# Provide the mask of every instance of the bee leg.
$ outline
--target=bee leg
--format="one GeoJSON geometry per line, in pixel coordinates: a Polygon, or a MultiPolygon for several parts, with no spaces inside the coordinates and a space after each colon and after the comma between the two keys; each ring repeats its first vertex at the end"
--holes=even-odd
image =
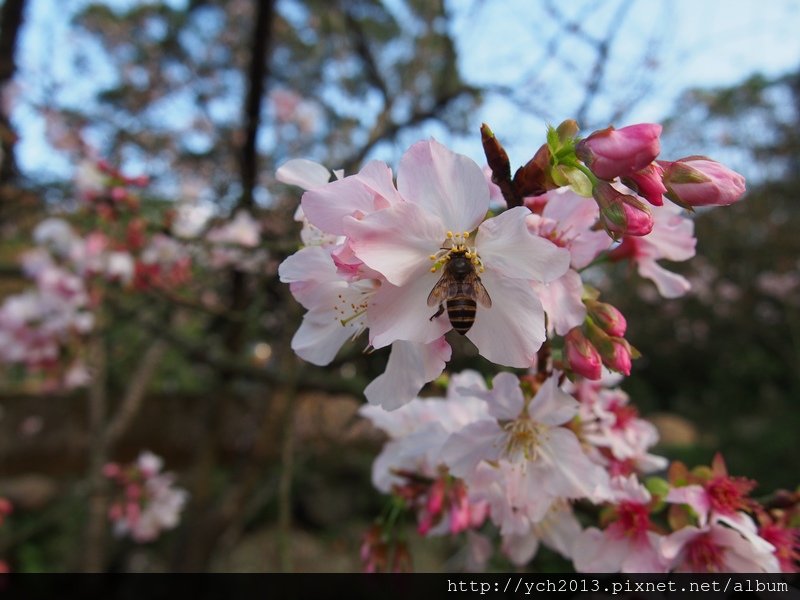
{"type": "Polygon", "coordinates": [[[444,305],[440,304],[438,309],[436,313],[430,317],[430,321],[439,316],[444,312],[444,305]]]}

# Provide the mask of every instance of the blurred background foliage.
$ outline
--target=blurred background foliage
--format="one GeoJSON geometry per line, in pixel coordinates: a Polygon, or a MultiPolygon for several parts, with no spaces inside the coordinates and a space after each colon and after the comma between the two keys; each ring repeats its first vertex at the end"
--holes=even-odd
{"type": "MultiPolygon", "coordinates": [[[[4,85],[0,127],[0,297],[25,288],[16,260],[36,223],[47,214],[66,213],[77,227],[74,169],[85,157],[101,157],[130,175],[147,174],[152,182],[143,193],[143,208],[157,219],[178,202],[211,206],[220,222],[239,209],[250,209],[262,224],[269,260],[259,272],[204,272],[175,294],[108,289],[101,343],[107,355],[106,395],[112,413],[136,377],[138,365],[155,344],[164,344],[141,409],[119,440],[102,443],[103,422],[93,427],[87,393],[45,391],[16,367],[0,370],[0,493],[13,501],[17,510],[0,531],[0,553],[15,570],[358,570],[359,537],[384,505],[369,483],[369,470],[382,438],[355,416],[365,384],[384,369],[386,352],[364,354],[359,343],[349,346],[324,370],[296,361],[288,346],[302,313],[276,276],[277,264],[299,244],[293,215],[301,192],[275,182],[275,169],[289,158],[306,157],[352,174],[369,157],[394,161],[410,142],[429,135],[479,152],[479,110],[486,98],[500,96],[527,118],[578,117],[585,130],[625,123],[634,106],[659,88],[658,52],[669,52],[655,10],[647,27],[636,28],[644,50],[633,56],[618,44],[614,22],[625,17],[627,1],[599,3],[611,24],[576,21],[547,0],[534,8],[548,36],[530,40],[546,65],[561,65],[548,80],[531,73],[526,85],[511,87],[465,71],[451,5],[440,0],[294,0],[78,1],[60,4],[62,13],[41,25],[41,1],[5,0],[0,21],[0,85],[4,85]],[[192,496],[180,528],[145,546],[91,535],[87,498],[98,494],[97,467],[105,460],[130,460],[144,447],[162,455],[192,496]],[[629,64],[629,87],[608,78],[609,64],[629,64]],[[575,60],[569,42],[583,42],[588,60],[575,60]],[[564,94],[566,109],[541,102],[564,94]]],[[[629,318],[629,339],[643,354],[624,386],[645,416],[653,418],[663,433],[663,455],[705,465],[722,450],[731,473],[759,480],[757,494],[796,486],[800,334],[799,191],[800,72],[773,78],[756,75],[730,88],[687,90],[664,125],[664,157],[675,159],[689,152],[710,154],[743,172],[749,179],[748,198],[734,207],[697,212],[698,257],[674,268],[691,279],[694,289],[685,299],[661,300],[652,285],[620,267],[610,269],[603,295],[629,318]]],[[[448,541],[413,542],[418,570],[446,570],[457,547],[448,541]]],[[[456,344],[452,368],[487,368],[468,344],[456,344]]],[[[496,131],[499,138],[528,138],[531,155],[544,139],[541,131],[496,131]]],[[[533,568],[564,568],[557,560],[543,556],[533,568]]],[[[470,44],[493,44],[488,30],[486,39],[471,39],[470,44]]],[[[511,156],[518,165],[530,156],[511,156]]]]}

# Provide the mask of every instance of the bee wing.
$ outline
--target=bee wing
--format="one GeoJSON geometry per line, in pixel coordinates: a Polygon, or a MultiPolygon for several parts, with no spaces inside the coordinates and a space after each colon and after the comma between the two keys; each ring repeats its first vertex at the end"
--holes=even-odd
{"type": "Polygon", "coordinates": [[[454,290],[453,286],[457,286],[457,283],[445,273],[433,287],[427,299],[427,305],[433,307],[443,303],[450,297],[452,297],[454,290]]]}
{"type": "Polygon", "coordinates": [[[471,298],[485,308],[489,308],[493,305],[491,299],[487,291],[483,285],[478,275],[473,273],[467,276],[461,283],[461,293],[471,298]]]}

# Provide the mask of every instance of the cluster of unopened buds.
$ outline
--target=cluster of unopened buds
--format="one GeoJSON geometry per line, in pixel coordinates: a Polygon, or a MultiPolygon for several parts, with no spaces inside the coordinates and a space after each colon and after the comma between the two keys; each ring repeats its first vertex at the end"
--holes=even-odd
{"type": "MultiPolygon", "coordinates": [[[[466,534],[472,568],[490,558],[489,522],[498,529],[502,551],[515,565],[529,562],[542,542],[569,559],[581,571],[774,571],[796,567],[798,536],[796,503],[778,517],[749,499],[740,480],[728,477],[719,458],[705,480],[701,473],[683,478],[679,466],[671,466],[669,480],[653,476],[669,463],[648,451],[659,439],[654,425],[640,418],[625,393],[611,383],[628,374],[638,353],[625,339],[627,321],[617,308],[602,300],[591,273],[603,262],[626,260],[667,299],[688,292],[689,280],[662,267],[659,260],[684,261],[695,255],[694,226],[689,214],[694,207],[732,204],[744,194],[744,178],[707,157],[659,160],[661,126],[648,124],[598,131],[581,140],[574,120],[548,130],[547,141],[513,176],[507,154],[487,125],[481,129],[488,169],[432,140],[417,143],[402,156],[396,179],[388,165],[374,160],[350,177],[304,159],[291,160],[277,171],[278,180],[305,189],[297,215],[304,246],[280,265],[279,275],[307,311],[291,345],[299,357],[318,365],[329,365],[345,342],[367,332],[367,349],[391,348],[385,372],[366,387],[363,414],[390,437],[373,468],[373,484],[417,517],[421,535],[466,534]],[[445,336],[451,329],[469,339],[485,359],[500,366],[526,370],[525,374],[499,373],[488,381],[476,372],[442,374],[453,351],[445,336]],[[418,397],[426,383],[449,381],[444,398],[418,397]],[[583,527],[575,512],[592,506],[601,527],[583,527]]],[[[397,567],[388,557],[397,518],[382,518],[365,538],[362,554],[368,569],[397,567]]]]}
{"type": "Polygon", "coordinates": [[[120,537],[130,537],[134,542],[143,543],[153,541],[159,537],[162,531],[174,528],[178,525],[183,508],[188,498],[186,491],[174,485],[174,476],[170,473],[162,473],[163,460],[149,451],[141,453],[136,461],[126,466],[108,462],[103,471],[104,475],[114,483],[114,498],[109,509],[108,516],[114,527],[115,534],[120,537]]]}

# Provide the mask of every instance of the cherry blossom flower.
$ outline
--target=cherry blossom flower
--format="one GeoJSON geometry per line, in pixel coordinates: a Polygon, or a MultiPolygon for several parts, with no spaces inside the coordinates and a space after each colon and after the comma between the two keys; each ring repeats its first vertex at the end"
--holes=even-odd
{"type": "Polygon", "coordinates": [[[242,210],[236,212],[234,218],[223,225],[212,228],[207,235],[207,241],[217,244],[224,244],[240,246],[251,248],[258,246],[260,242],[261,230],[261,226],[252,216],[248,211],[242,210]]]}
{"type": "Polygon", "coordinates": [[[541,543],[557,552],[565,558],[572,559],[582,528],[569,504],[563,501],[557,501],[552,504],[543,518],[536,522],[532,523],[528,532],[524,534],[508,533],[502,537],[501,550],[517,566],[525,565],[533,559],[541,543]]]}
{"type": "MultiPolygon", "coordinates": [[[[569,254],[543,238],[530,234],[525,224],[528,208],[516,207],[484,222],[489,200],[489,191],[481,169],[467,157],[453,153],[436,141],[416,143],[402,158],[398,175],[399,197],[383,208],[364,214],[362,218],[339,215],[340,231],[348,236],[355,256],[386,279],[370,301],[367,311],[371,344],[378,349],[400,339],[429,344],[452,328],[447,317],[432,318],[427,301],[429,294],[441,276],[441,269],[454,253],[465,254],[473,263],[492,301],[492,307],[477,311],[474,324],[466,335],[487,359],[506,366],[527,367],[533,363],[536,352],[545,338],[543,308],[532,287],[532,281],[553,281],[567,270],[569,254]],[[477,227],[478,231],[473,243],[471,234],[477,227]]],[[[307,216],[314,222],[305,200],[316,191],[307,193],[303,200],[307,216]]],[[[330,213],[326,221],[333,226],[338,214],[330,213]]],[[[390,189],[383,197],[394,195],[390,189]]],[[[371,195],[368,203],[375,206],[371,195]]]]}
{"type": "Polygon", "coordinates": [[[544,203],[541,215],[535,213],[527,216],[526,221],[529,231],[552,241],[555,245],[567,249],[570,254],[570,269],[559,278],[547,283],[533,283],[548,317],[548,326],[559,335],[565,335],[572,329],[582,324],[586,315],[586,309],[582,301],[583,285],[578,270],[585,268],[601,253],[611,247],[612,241],[605,232],[592,230],[600,216],[597,204],[590,199],[580,196],[565,186],[535,198],[540,207],[544,203]]]}
{"type": "Polygon", "coordinates": [[[329,250],[321,246],[308,246],[289,257],[279,266],[279,275],[282,282],[289,283],[293,295],[307,310],[301,325],[292,340],[291,347],[303,359],[321,366],[330,363],[345,342],[356,337],[365,330],[368,301],[380,284],[377,279],[367,278],[351,280],[348,276],[340,273],[329,250]]]}
{"type": "Polygon", "coordinates": [[[479,388],[461,389],[462,393],[473,395],[486,401],[491,418],[477,420],[451,435],[442,449],[442,459],[454,475],[465,479],[473,496],[489,501],[492,520],[500,526],[502,534],[526,535],[533,524],[542,520],[554,502],[559,499],[587,498],[598,502],[607,497],[609,481],[605,470],[590,461],[574,432],[563,426],[577,414],[579,407],[575,400],[558,387],[556,374],[543,383],[532,398],[525,398],[516,375],[501,373],[494,378],[492,391],[484,391],[479,388]]]}
{"type": "Polygon", "coordinates": [[[760,523],[757,534],[775,547],[774,556],[778,559],[781,571],[785,573],[795,573],[800,572],[800,527],[791,527],[790,522],[790,511],[776,510],[774,514],[769,515],[762,513],[759,517],[760,523]]]}
{"type": "Polygon", "coordinates": [[[654,531],[649,517],[651,496],[647,489],[639,483],[634,474],[627,477],[616,477],[611,481],[614,492],[614,503],[611,507],[612,512],[611,521],[603,530],[593,527],[585,529],[574,543],[575,551],[573,557],[577,572],[667,572],[669,564],[659,551],[662,536],[654,531]]]}
{"type": "Polygon", "coordinates": [[[718,453],[713,459],[710,476],[701,480],[698,476],[689,475],[690,484],[672,488],[666,498],[667,502],[689,505],[693,511],[698,523],[701,527],[709,523],[723,523],[737,530],[746,537],[755,537],[756,530],[753,521],[744,511],[749,509],[755,504],[747,496],[757,483],[741,477],[729,477],[722,455],[718,453]]]}
{"type": "Polygon", "coordinates": [[[462,391],[467,388],[474,390],[487,390],[481,375],[473,371],[465,371],[451,377],[446,398],[415,399],[391,412],[381,407],[370,405],[363,406],[359,412],[388,434],[391,438],[373,464],[372,479],[376,488],[385,492],[390,491],[393,485],[403,481],[394,474],[399,471],[415,472],[431,478],[436,477],[443,463],[440,452],[449,435],[478,420],[489,417],[487,406],[483,400],[462,391]]]}
{"type": "Polygon", "coordinates": [[[711,523],[702,527],[686,526],[663,538],[660,542],[660,554],[668,561],[672,570],[679,572],[728,572],[739,573],[780,572],[780,567],[777,559],[774,555],[774,546],[756,535],[745,537],[740,531],[718,523],[711,523]]]}
{"type": "Polygon", "coordinates": [[[581,427],[581,438],[592,446],[591,458],[606,467],[612,475],[630,475],[633,471],[647,473],[663,469],[668,465],[666,460],[647,451],[658,442],[658,432],[651,423],[639,417],[637,409],[630,402],[629,396],[621,389],[607,387],[617,383],[617,377],[608,377],[595,381],[568,382],[565,386],[580,402],[579,412],[581,427]]]}
{"type": "Polygon", "coordinates": [[[134,463],[125,467],[111,462],[104,467],[104,474],[116,484],[118,497],[112,504],[109,510],[109,518],[114,524],[115,534],[120,537],[129,536],[138,543],[152,542],[165,530],[174,528],[178,525],[181,513],[188,498],[188,492],[174,486],[174,476],[170,473],[162,473],[163,459],[148,451],[141,453],[134,463]]]}

